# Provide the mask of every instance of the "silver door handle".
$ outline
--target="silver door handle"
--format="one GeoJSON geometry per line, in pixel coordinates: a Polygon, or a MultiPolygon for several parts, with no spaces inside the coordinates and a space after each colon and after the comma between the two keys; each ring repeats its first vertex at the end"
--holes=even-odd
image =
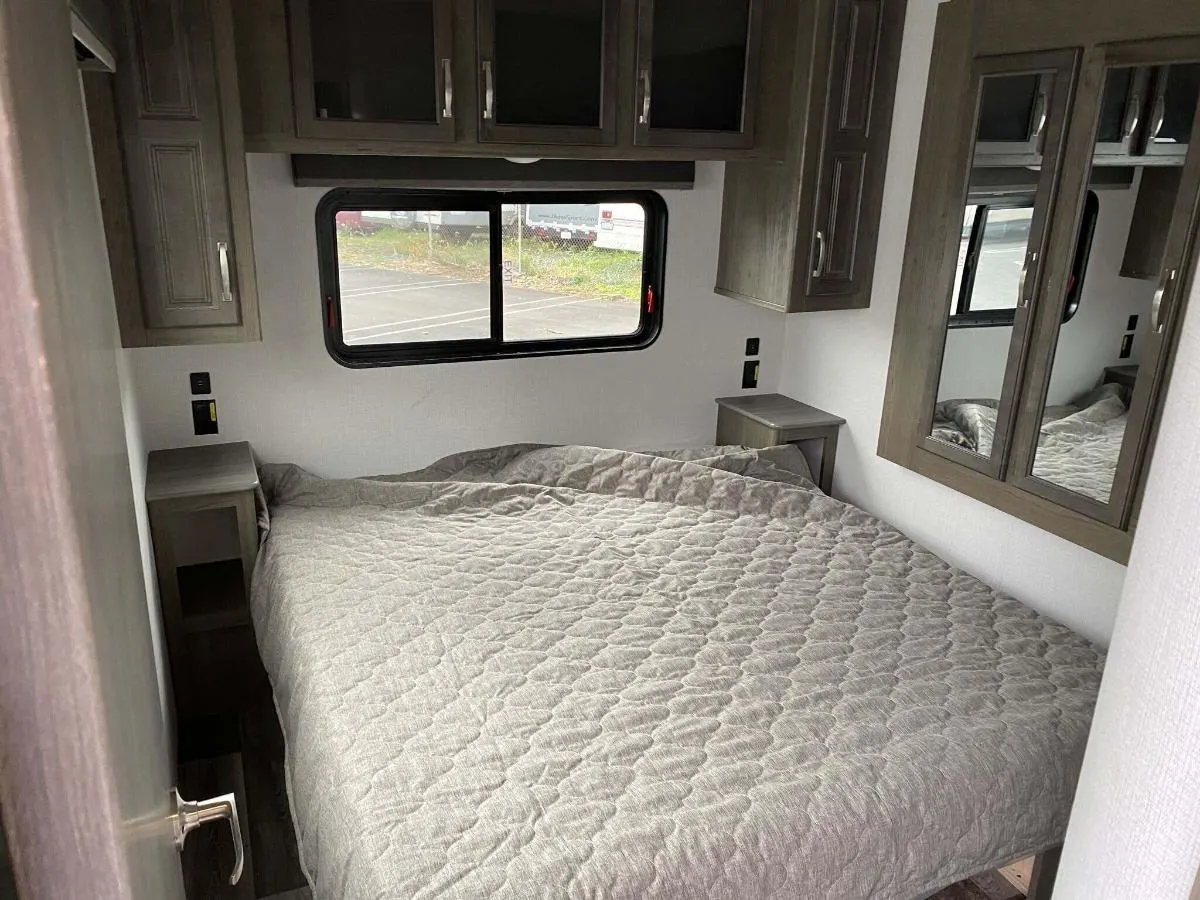
{"type": "Polygon", "coordinates": [[[233,302],[231,271],[230,267],[228,243],[221,241],[216,244],[221,282],[221,298],[223,302],[233,302]]]}
{"type": "Polygon", "coordinates": [[[812,273],[813,278],[820,278],[824,274],[827,256],[827,247],[825,237],[823,230],[816,230],[815,237],[817,244],[817,260],[812,273]]]}
{"type": "Polygon", "coordinates": [[[1177,275],[1177,268],[1171,268],[1166,271],[1153,297],[1151,316],[1152,331],[1157,334],[1161,334],[1165,327],[1165,317],[1163,313],[1163,302],[1177,275]]]}
{"type": "Polygon", "coordinates": [[[443,119],[453,119],[453,111],[454,95],[452,73],[452,64],[450,58],[444,58],[441,60],[443,83],[443,104],[442,115],[443,119]]]}
{"type": "Polygon", "coordinates": [[[1029,299],[1026,294],[1026,283],[1031,264],[1036,264],[1039,255],[1038,251],[1031,251],[1027,256],[1020,275],[1018,283],[1018,289],[1017,308],[1027,308],[1029,305],[1029,299]]]}
{"type": "Polygon", "coordinates": [[[1150,132],[1149,141],[1153,142],[1157,139],[1165,120],[1165,97],[1161,95],[1156,100],[1150,132]]]}
{"type": "Polygon", "coordinates": [[[1140,120],[1140,113],[1142,100],[1140,94],[1134,92],[1131,96],[1126,115],[1124,126],[1122,130],[1122,141],[1128,141],[1135,133],[1140,120]]]}
{"type": "Polygon", "coordinates": [[[482,115],[483,119],[488,120],[494,120],[494,104],[495,98],[493,66],[492,62],[484,60],[482,64],[485,88],[485,100],[482,115]]]}
{"type": "Polygon", "coordinates": [[[650,121],[651,99],[651,76],[649,68],[643,68],[640,72],[639,77],[642,90],[642,103],[638,121],[639,125],[648,126],[650,121]]]}
{"type": "Polygon", "coordinates": [[[244,851],[235,795],[231,793],[198,802],[185,801],[180,796],[177,789],[172,789],[174,842],[178,850],[182,852],[188,834],[200,826],[216,821],[227,821],[231,829],[235,856],[233,870],[229,880],[230,885],[236,885],[242,876],[244,865],[244,851]]]}

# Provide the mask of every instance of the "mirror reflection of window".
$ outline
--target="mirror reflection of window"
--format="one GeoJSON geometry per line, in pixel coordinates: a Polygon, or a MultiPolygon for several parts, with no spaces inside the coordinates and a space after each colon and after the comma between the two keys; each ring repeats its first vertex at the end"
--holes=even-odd
{"type": "MultiPolygon", "coordinates": [[[[973,169],[964,208],[955,279],[950,289],[947,331],[930,434],[935,439],[987,458],[991,453],[999,402],[1003,391],[1023,269],[1031,235],[1036,187],[1024,191],[984,192],[973,188],[978,170],[973,169]],[[979,329],[971,340],[963,337],[964,326],[992,326],[979,329]]],[[[1043,131],[1049,79],[1040,73],[1006,73],[982,78],[974,144],[978,153],[990,145],[1023,143],[1034,151],[1043,131]]]]}

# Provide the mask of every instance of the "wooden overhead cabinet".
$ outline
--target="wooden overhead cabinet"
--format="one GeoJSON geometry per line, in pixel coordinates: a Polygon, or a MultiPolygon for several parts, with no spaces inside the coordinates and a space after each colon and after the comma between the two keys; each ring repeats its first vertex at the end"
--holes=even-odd
{"type": "Polygon", "coordinates": [[[786,157],[781,165],[769,162],[739,162],[726,165],[716,292],[786,312],[861,308],[869,305],[906,0],[824,0],[809,4],[796,4],[787,32],[796,45],[791,96],[810,100],[793,106],[786,157]]]}
{"type": "Polygon", "coordinates": [[[257,340],[260,336],[241,120],[228,0],[123,0],[117,5],[121,47],[113,99],[111,76],[88,74],[88,107],[123,346],[137,346],[257,340]]]}
{"type": "Polygon", "coordinates": [[[793,97],[772,78],[790,84],[794,50],[770,36],[776,23],[793,16],[791,0],[394,0],[258,0],[235,6],[237,57],[243,73],[244,129],[249,150],[309,154],[434,155],[656,160],[781,158],[783,150],[781,121],[788,117],[793,97]]]}

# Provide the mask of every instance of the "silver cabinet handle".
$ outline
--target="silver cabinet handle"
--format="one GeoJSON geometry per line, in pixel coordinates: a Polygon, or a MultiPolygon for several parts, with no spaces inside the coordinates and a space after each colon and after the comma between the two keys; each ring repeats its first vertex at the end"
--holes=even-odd
{"type": "Polygon", "coordinates": [[[642,103],[638,121],[639,125],[648,126],[650,121],[651,99],[651,76],[649,68],[642,68],[639,74],[642,92],[642,103]]]}
{"type": "Polygon", "coordinates": [[[812,273],[813,278],[820,278],[824,274],[827,256],[827,247],[825,237],[823,230],[817,230],[815,236],[817,247],[817,260],[812,273]]]}
{"type": "Polygon", "coordinates": [[[482,64],[485,88],[484,92],[485,96],[485,100],[482,115],[483,119],[488,120],[494,120],[494,109],[495,95],[493,65],[491,61],[484,60],[482,64]]]}
{"type": "Polygon", "coordinates": [[[233,296],[228,243],[221,241],[216,244],[221,282],[221,298],[223,302],[233,302],[233,296]]]}
{"type": "Polygon", "coordinates": [[[454,94],[452,72],[452,64],[450,58],[443,58],[441,61],[443,84],[443,102],[442,115],[443,119],[453,119],[453,112],[454,94]]]}
{"type": "Polygon", "coordinates": [[[1126,112],[1125,122],[1122,131],[1122,142],[1130,140],[1136,131],[1140,120],[1140,114],[1142,99],[1139,93],[1135,92],[1130,97],[1129,105],[1126,112]]]}
{"type": "Polygon", "coordinates": [[[1028,274],[1032,265],[1036,265],[1037,260],[1039,255],[1038,251],[1031,251],[1027,256],[1020,275],[1018,283],[1018,289],[1017,308],[1027,308],[1029,305],[1029,299],[1026,293],[1026,283],[1028,274]]]}
{"type": "Polygon", "coordinates": [[[1165,327],[1165,316],[1163,312],[1163,301],[1174,282],[1177,275],[1177,268],[1171,268],[1166,271],[1153,297],[1151,316],[1152,331],[1157,334],[1161,334],[1165,327]]]}
{"type": "Polygon", "coordinates": [[[234,886],[240,881],[244,866],[244,851],[235,795],[231,793],[198,802],[184,801],[175,788],[172,792],[174,841],[178,850],[182,852],[188,834],[200,826],[216,821],[227,821],[230,826],[233,840],[235,859],[229,883],[234,886]]]}
{"type": "Polygon", "coordinates": [[[1149,141],[1153,142],[1157,139],[1165,120],[1165,97],[1161,94],[1156,101],[1150,130],[1149,141]]]}
{"type": "Polygon", "coordinates": [[[1045,89],[1038,93],[1033,116],[1033,121],[1036,123],[1033,130],[1032,137],[1034,141],[1040,140],[1044,132],[1048,114],[1048,99],[1045,89]]]}

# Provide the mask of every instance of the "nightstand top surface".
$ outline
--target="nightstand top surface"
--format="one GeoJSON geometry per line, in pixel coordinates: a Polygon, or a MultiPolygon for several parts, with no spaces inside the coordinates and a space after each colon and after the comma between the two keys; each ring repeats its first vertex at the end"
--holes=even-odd
{"type": "Polygon", "coordinates": [[[845,419],[779,394],[764,394],[719,398],[715,401],[719,406],[735,412],[770,428],[785,430],[800,428],[814,428],[845,425],[845,419]]]}
{"type": "Polygon", "coordinates": [[[259,480],[250,445],[245,441],[152,451],[149,455],[146,485],[146,502],[177,498],[236,492],[258,488],[259,480]]]}

